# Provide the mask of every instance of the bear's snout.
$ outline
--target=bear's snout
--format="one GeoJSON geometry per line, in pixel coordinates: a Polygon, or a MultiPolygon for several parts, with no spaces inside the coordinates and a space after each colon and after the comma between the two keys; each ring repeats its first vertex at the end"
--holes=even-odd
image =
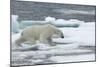
{"type": "Polygon", "coordinates": [[[64,38],[63,34],[61,37],[62,38],[64,38]]]}

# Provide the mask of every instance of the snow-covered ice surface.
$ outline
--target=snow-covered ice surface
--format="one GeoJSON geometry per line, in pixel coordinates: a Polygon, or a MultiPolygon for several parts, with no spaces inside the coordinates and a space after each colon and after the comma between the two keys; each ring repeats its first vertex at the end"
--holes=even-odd
{"type": "Polygon", "coordinates": [[[53,39],[53,43],[54,42],[58,45],[54,46],[50,46],[47,44],[42,44],[37,42],[37,44],[33,45],[28,44],[24,43],[21,45],[24,47],[19,47],[14,43],[16,39],[20,36],[20,33],[17,34],[13,33],[12,34],[12,48],[11,61],[13,66],[28,65],[33,65],[55,63],[63,63],[72,62],[89,61],[95,61],[95,22],[89,22],[87,23],[81,23],[81,25],[77,28],[73,28],[63,27],[58,29],[61,29],[63,31],[65,38],[63,39],[57,38],[59,39],[53,39]]]}

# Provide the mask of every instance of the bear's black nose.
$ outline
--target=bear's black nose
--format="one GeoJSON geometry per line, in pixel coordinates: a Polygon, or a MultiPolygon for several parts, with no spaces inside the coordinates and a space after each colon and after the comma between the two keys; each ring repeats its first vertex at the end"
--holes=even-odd
{"type": "Polygon", "coordinates": [[[61,36],[61,38],[64,38],[64,36],[61,36]]]}

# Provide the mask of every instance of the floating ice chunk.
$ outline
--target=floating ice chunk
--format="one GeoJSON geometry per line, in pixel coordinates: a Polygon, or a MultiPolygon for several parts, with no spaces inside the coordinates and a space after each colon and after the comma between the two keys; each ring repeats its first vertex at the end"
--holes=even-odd
{"type": "Polygon", "coordinates": [[[85,22],[80,20],[75,19],[71,19],[67,21],[71,23],[75,23],[80,24],[85,22]]]}
{"type": "Polygon", "coordinates": [[[48,17],[45,18],[45,21],[50,22],[52,22],[56,20],[56,18],[48,16],[48,17]]]}
{"type": "Polygon", "coordinates": [[[66,20],[62,19],[57,19],[54,24],[67,24],[66,20]]]}
{"type": "Polygon", "coordinates": [[[56,24],[78,24],[83,23],[85,22],[75,19],[66,20],[62,19],[57,19],[55,23],[56,24]]]}
{"type": "Polygon", "coordinates": [[[77,27],[82,23],[84,23],[84,21],[82,21],[75,19],[66,20],[64,19],[58,19],[55,21],[51,23],[57,26],[61,26],[72,27],[77,27]]]}
{"type": "Polygon", "coordinates": [[[18,20],[17,22],[18,16],[16,15],[12,15],[11,19],[12,17],[12,23],[11,21],[12,25],[11,23],[12,27],[12,32],[17,33],[19,32],[19,25],[18,20]]]}
{"type": "Polygon", "coordinates": [[[40,21],[28,20],[24,20],[26,21],[21,21],[21,25],[22,24],[29,26],[34,24],[45,23],[47,22],[45,21],[40,21]]]}

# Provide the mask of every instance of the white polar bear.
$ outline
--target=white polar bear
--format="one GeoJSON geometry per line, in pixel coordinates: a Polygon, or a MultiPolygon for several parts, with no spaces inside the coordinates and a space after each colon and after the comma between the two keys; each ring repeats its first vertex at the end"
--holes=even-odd
{"type": "Polygon", "coordinates": [[[41,43],[48,44],[52,46],[56,45],[52,42],[52,38],[54,34],[55,35],[58,37],[64,38],[64,36],[61,30],[60,30],[56,27],[55,26],[50,24],[45,24],[47,25],[34,25],[27,28],[23,30],[22,34],[21,32],[21,37],[20,38],[16,40],[16,44],[22,46],[20,44],[25,42],[28,41],[34,44],[35,44],[37,40],[41,43]]]}

